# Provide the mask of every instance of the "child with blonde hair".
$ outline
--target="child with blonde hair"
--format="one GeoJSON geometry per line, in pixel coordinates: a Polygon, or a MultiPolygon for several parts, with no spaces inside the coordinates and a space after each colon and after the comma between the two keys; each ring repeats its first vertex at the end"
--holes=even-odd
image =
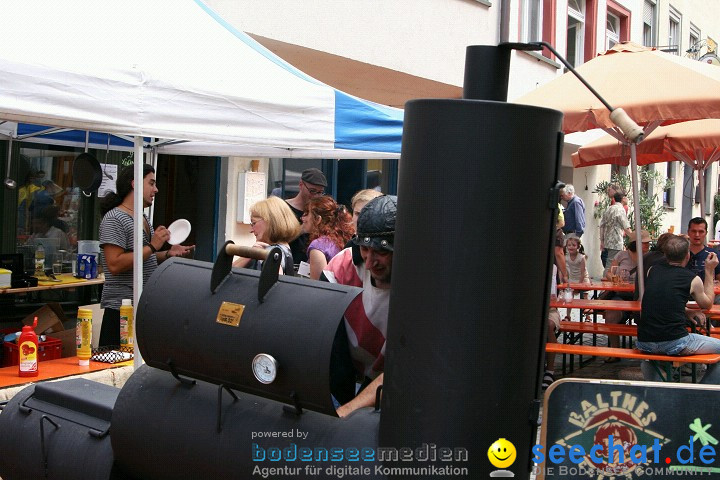
{"type": "Polygon", "coordinates": [[[566,257],[566,261],[569,279],[568,280],[569,283],[588,283],[590,282],[586,264],[586,257],[583,252],[582,245],[580,238],[573,236],[569,236],[566,240],[565,247],[566,257]]]}

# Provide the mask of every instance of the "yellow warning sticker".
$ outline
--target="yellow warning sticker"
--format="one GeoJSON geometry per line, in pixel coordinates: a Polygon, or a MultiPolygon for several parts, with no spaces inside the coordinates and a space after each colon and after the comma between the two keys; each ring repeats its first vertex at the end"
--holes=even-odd
{"type": "Polygon", "coordinates": [[[220,307],[215,322],[231,326],[238,327],[245,308],[245,305],[228,302],[223,302],[220,307]]]}

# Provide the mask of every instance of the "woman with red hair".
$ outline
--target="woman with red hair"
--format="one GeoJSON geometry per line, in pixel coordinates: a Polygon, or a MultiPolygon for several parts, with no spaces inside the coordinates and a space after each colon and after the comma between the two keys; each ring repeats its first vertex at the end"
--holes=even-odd
{"type": "Polygon", "coordinates": [[[344,205],[339,205],[332,197],[326,196],[312,198],[307,204],[302,219],[302,230],[309,234],[308,256],[310,267],[310,278],[318,279],[330,260],[341,251],[353,234],[352,217],[344,205]]]}

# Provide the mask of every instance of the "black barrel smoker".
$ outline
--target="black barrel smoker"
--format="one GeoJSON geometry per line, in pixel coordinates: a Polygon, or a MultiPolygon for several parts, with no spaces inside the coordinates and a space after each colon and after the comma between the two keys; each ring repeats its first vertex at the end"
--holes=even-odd
{"type": "Polygon", "coordinates": [[[84,478],[106,479],[111,477],[113,466],[113,456],[109,433],[112,413],[120,389],[79,378],[56,382],[44,382],[24,388],[7,403],[0,416],[0,473],[4,480],[23,479],[41,479],[72,480],[84,478]]]}
{"type": "MultiPolygon", "coordinates": [[[[119,395],[112,417],[112,443],[117,469],[130,478],[157,479],[204,478],[246,478],[264,469],[288,466],[284,474],[303,472],[308,462],[298,460],[304,449],[377,447],[379,412],[370,410],[341,422],[336,416],[331,395],[353,397],[354,377],[340,372],[352,371],[342,320],[345,309],[361,290],[357,288],[278,275],[279,249],[271,250],[261,271],[229,268],[233,252],[248,256],[253,251],[227,244],[221,251],[215,265],[183,259],[163,263],[146,283],[137,311],[137,335],[142,356],[147,363],[130,378],[119,395]],[[281,452],[282,458],[274,459],[272,452],[281,452]]],[[[338,478],[325,467],[347,465],[348,459],[326,463],[312,477],[338,478]]]]}

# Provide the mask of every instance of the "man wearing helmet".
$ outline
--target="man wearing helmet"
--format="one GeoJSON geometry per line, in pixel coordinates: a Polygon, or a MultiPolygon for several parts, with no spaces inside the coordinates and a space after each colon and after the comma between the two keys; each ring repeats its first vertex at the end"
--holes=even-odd
{"type": "Polygon", "coordinates": [[[332,259],[323,274],[329,281],[346,285],[362,287],[364,292],[354,299],[345,312],[344,321],[351,357],[359,380],[365,388],[351,401],[337,409],[338,416],[344,416],[359,407],[373,405],[375,400],[375,392],[378,386],[382,385],[390,292],[397,201],[396,197],[385,195],[373,199],[361,210],[357,224],[357,233],[353,239],[354,246],[344,250],[332,259]]]}

